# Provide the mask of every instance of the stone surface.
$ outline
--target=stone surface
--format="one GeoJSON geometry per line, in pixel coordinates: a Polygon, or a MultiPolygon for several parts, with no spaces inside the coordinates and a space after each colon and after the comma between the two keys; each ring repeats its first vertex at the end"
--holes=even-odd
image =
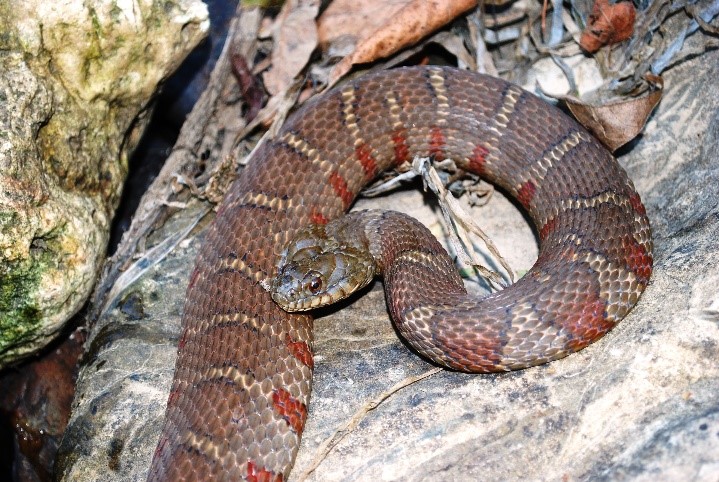
{"type": "Polygon", "coordinates": [[[199,0],[142,0],[133,2],[64,0],[57,2],[0,2],[0,151],[0,368],[46,345],[88,297],[106,250],[110,220],[116,208],[127,169],[127,157],[141,134],[149,109],[149,103],[159,83],[172,72],[208,29],[207,10],[199,0]]]}
{"type": "MultiPolygon", "coordinates": [[[[719,473],[719,322],[718,273],[713,269],[719,261],[719,96],[715,79],[719,78],[719,52],[712,52],[666,72],[666,94],[641,138],[620,157],[646,203],[655,238],[655,270],[652,281],[637,307],[614,331],[584,351],[545,366],[508,374],[470,375],[442,371],[398,391],[362,417],[360,424],[323,458],[309,480],[682,480],[716,480],[719,473]]],[[[202,234],[189,238],[126,291],[117,308],[104,315],[93,329],[59,466],[63,480],[141,480],[146,472],[158,437],[173,370],[184,289],[202,234]]],[[[319,450],[319,446],[362,407],[401,380],[432,369],[397,339],[388,319],[379,282],[360,297],[316,319],[315,384],[308,422],[291,480],[300,480],[319,450]]],[[[511,204],[496,194],[487,207],[476,209],[477,217],[517,269],[526,270],[536,257],[536,244],[523,216],[511,204]]],[[[410,211],[436,226],[436,217],[431,208],[422,207],[422,194],[409,192],[387,198],[379,203],[410,211]]],[[[202,206],[194,202],[164,227],[165,236],[179,231],[197,216],[202,206]]]]}

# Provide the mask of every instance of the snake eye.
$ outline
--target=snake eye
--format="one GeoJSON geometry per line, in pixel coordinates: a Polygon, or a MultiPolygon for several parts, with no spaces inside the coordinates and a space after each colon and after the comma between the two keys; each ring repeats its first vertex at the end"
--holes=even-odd
{"type": "Polygon", "coordinates": [[[308,279],[309,278],[305,284],[306,289],[310,291],[312,294],[316,294],[321,291],[322,287],[323,287],[323,283],[322,279],[320,275],[316,273],[308,275],[308,279]]]}

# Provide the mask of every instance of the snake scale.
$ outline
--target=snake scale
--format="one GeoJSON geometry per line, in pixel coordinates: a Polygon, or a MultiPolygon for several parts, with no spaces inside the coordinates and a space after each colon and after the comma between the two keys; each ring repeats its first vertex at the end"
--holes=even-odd
{"type": "Polygon", "coordinates": [[[516,284],[479,301],[456,298],[451,283],[429,273],[422,257],[423,248],[409,239],[410,253],[398,261],[409,268],[386,280],[390,310],[406,321],[398,321],[401,333],[425,355],[446,366],[468,371],[484,372],[517,369],[560,358],[598,339],[626,315],[648,283],[652,269],[652,240],[645,209],[629,178],[610,153],[570,117],[511,83],[475,73],[440,67],[411,67],[369,74],[307,102],[287,121],[277,136],[259,147],[226,196],[203,242],[187,291],[177,363],[162,433],[150,468],[149,480],[223,480],[278,481],[288,478],[307,416],[313,366],[312,317],[284,312],[259,283],[276,275],[279,253],[302,226],[326,224],[346,212],[361,189],[382,171],[419,156],[455,160],[461,168],[479,175],[504,189],[525,209],[533,221],[540,243],[539,257],[533,268],[516,284]],[[412,294],[408,287],[414,277],[428,280],[423,292],[412,294]]]}

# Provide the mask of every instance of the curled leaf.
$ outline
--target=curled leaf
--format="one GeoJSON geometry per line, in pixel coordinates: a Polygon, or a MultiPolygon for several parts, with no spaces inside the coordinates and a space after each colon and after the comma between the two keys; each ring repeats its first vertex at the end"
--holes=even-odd
{"type": "Polygon", "coordinates": [[[575,118],[606,146],[612,151],[615,151],[638,135],[643,129],[650,114],[661,98],[663,89],[663,78],[648,74],[644,77],[650,84],[651,89],[647,94],[640,97],[605,103],[600,105],[592,105],[570,96],[561,96],[575,118]]]}
{"type": "Polygon", "coordinates": [[[317,45],[317,31],[315,21],[319,8],[319,0],[290,0],[285,3],[275,23],[273,36],[275,41],[272,53],[272,66],[270,70],[264,73],[263,78],[266,89],[272,96],[286,90],[293,80],[305,67],[317,45]]]}
{"type": "Polygon", "coordinates": [[[318,19],[317,25],[320,46],[325,49],[338,43],[351,42],[352,49],[369,32],[374,32],[381,28],[390,19],[394,19],[397,13],[413,0],[365,0],[361,2],[354,0],[334,0],[327,7],[318,19]]]}
{"type": "Polygon", "coordinates": [[[346,56],[336,65],[330,76],[331,85],[350,70],[353,65],[370,62],[393,54],[425,37],[466,11],[476,6],[478,0],[413,0],[400,10],[391,18],[387,18],[383,25],[377,30],[368,32],[358,43],[353,53],[346,56]]]}
{"type": "Polygon", "coordinates": [[[623,41],[631,37],[633,33],[636,14],[636,9],[631,1],[621,1],[617,3],[609,3],[609,0],[595,0],[591,13],[588,18],[587,26],[580,37],[580,46],[589,53],[594,53],[602,47],[623,41]]]}
{"type": "Polygon", "coordinates": [[[262,106],[263,92],[259,83],[252,73],[244,57],[239,52],[234,52],[231,57],[232,72],[236,78],[243,98],[248,107],[246,117],[248,123],[256,117],[262,106]]]}

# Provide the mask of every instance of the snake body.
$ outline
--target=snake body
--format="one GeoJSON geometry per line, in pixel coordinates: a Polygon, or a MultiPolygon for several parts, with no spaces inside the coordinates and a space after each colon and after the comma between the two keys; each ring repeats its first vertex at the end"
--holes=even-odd
{"type": "MultiPolygon", "coordinates": [[[[630,310],[649,281],[652,269],[652,240],[645,209],[629,178],[610,153],[575,121],[515,85],[485,75],[438,67],[415,67],[375,73],[349,83],[306,103],[288,120],[274,140],[262,144],[230,190],[206,236],[188,286],[178,357],[162,433],[152,464],[148,480],[286,480],[291,468],[306,419],[313,365],[311,317],[283,311],[260,284],[276,275],[279,254],[293,236],[306,225],[325,225],[348,210],[358,192],[381,171],[419,156],[455,160],[460,166],[498,185],[515,198],[533,220],[541,244],[535,266],[517,283],[478,302],[456,294],[459,278],[440,278],[428,270],[434,266],[421,258],[435,248],[397,232],[389,249],[398,267],[385,274],[390,312],[400,318],[400,332],[430,358],[453,368],[481,372],[517,369],[552,360],[582,348],[607,332],[630,310]],[[414,292],[417,278],[426,280],[423,289],[414,292]]],[[[396,223],[390,221],[379,223],[387,230],[396,223]]]]}

